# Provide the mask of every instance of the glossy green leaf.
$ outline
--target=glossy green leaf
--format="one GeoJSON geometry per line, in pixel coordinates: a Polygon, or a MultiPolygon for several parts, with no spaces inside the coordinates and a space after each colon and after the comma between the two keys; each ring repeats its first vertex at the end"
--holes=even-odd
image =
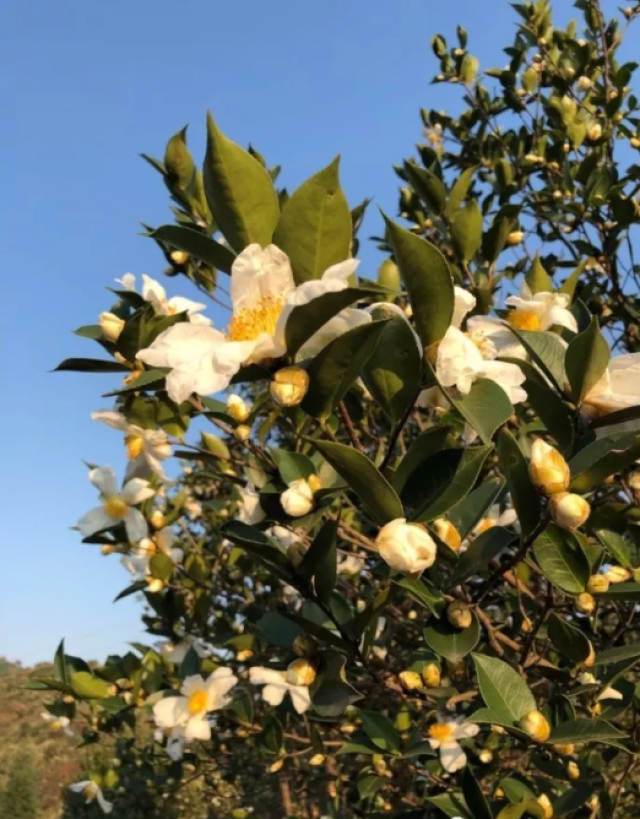
{"type": "Polygon", "coordinates": [[[565,293],[573,298],[577,283],[586,266],[586,260],[579,263],[562,285],[559,292],[565,293]]]}
{"type": "Polygon", "coordinates": [[[630,548],[629,545],[622,536],[616,532],[603,530],[599,530],[594,533],[600,542],[620,565],[630,570],[634,568],[631,558],[630,548]]]}
{"type": "Polygon", "coordinates": [[[462,772],[461,778],[462,790],[465,802],[473,814],[474,819],[493,819],[493,815],[491,809],[477,780],[469,766],[465,766],[462,772]]]}
{"type": "Polygon", "coordinates": [[[557,650],[575,664],[581,663],[588,658],[591,651],[591,645],[588,639],[582,631],[559,617],[553,612],[547,622],[547,633],[551,641],[557,650]]]}
{"type": "Polygon", "coordinates": [[[565,363],[567,375],[575,402],[579,405],[590,391],[600,379],[607,369],[610,358],[610,349],[600,330],[597,318],[593,315],[589,327],[573,339],[566,350],[565,363]]]}
{"type": "Polygon", "coordinates": [[[584,743],[593,741],[606,743],[608,739],[619,742],[629,736],[604,720],[593,720],[582,718],[576,720],[564,722],[554,728],[548,741],[551,744],[584,743]]]}
{"type": "Polygon", "coordinates": [[[458,210],[453,218],[451,226],[451,238],[455,251],[464,264],[468,264],[473,259],[481,244],[482,238],[483,217],[477,202],[474,198],[468,202],[466,206],[458,210]]]}
{"type": "Polygon", "coordinates": [[[151,576],[164,582],[168,582],[173,574],[174,564],[171,558],[167,555],[160,553],[152,556],[149,562],[149,572],[151,576]]]}
{"type": "Polygon", "coordinates": [[[569,462],[572,477],[571,492],[584,493],[602,484],[606,478],[632,464],[640,457],[640,434],[635,432],[614,432],[607,436],[596,440],[580,449],[569,462]]]}
{"type": "Polygon", "coordinates": [[[274,243],[289,256],[296,284],[320,278],[329,267],[349,258],[352,233],[351,213],[339,180],[339,157],[336,157],[330,164],[306,181],[293,193],[284,206],[274,236],[274,243]]]}
{"type": "Polygon", "coordinates": [[[524,679],[507,663],[494,658],[478,654],[473,654],[480,692],[487,707],[500,717],[505,723],[515,725],[529,712],[536,709],[536,702],[524,679]]]}
{"type": "Polygon", "coordinates": [[[68,677],[65,657],[64,638],[59,644],[54,656],[54,660],[53,664],[56,678],[64,683],[68,683],[68,677]]]}
{"type": "Polygon", "coordinates": [[[166,146],[164,158],[164,164],[171,184],[175,184],[180,189],[184,191],[191,185],[196,171],[194,163],[186,144],[186,137],[187,127],[185,127],[171,137],[166,146]]]}
{"type": "Polygon", "coordinates": [[[553,292],[554,288],[553,282],[541,262],[538,254],[536,253],[533,263],[525,275],[525,280],[532,294],[540,292],[553,292]]]}
{"type": "Polygon", "coordinates": [[[439,616],[439,613],[444,603],[444,598],[438,590],[427,584],[424,580],[417,578],[403,577],[393,582],[398,586],[408,593],[410,597],[428,609],[434,616],[439,616]]]}
{"type": "Polygon", "coordinates": [[[177,249],[182,250],[209,266],[226,273],[230,273],[235,257],[229,248],[210,238],[203,233],[188,227],[170,224],[159,227],[151,233],[150,237],[177,249]]]}
{"type": "Polygon", "coordinates": [[[514,408],[506,393],[495,381],[488,379],[480,379],[474,382],[468,394],[455,397],[447,396],[451,402],[467,422],[478,434],[485,445],[491,443],[496,430],[502,425],[506,423],[514,412],[514,408]]]}
{"type": "Polygon", "coordinates": [[[451,580],[451,585],[456,585],[472,575],[485,574],[489,569],[489,563],[499,555],[506,548],[518,538],[517,534],[501,526],[493,526],[476,537],[461,555],[455,567],[451,580]]]}
{"type": "Polygon", "coordinates": [[[549,524],[533,543],[533,553],[542,571],[551,582],[563,591],[573,594],[577,594],[583,592],[591,573],[590,564],[579,543],[575,536],[553,524],[549,524]]]}
{"type": "Polygon", "coordinates": [[[329,651],[324,653],[324,663],[319,685],[314,692],[313,699],[314,711],[322,718],[334,718],[343,714],[350,705],[362,699],[362,695],[346,681],[344,669],[346,662],[346,658],[334,651],[329,651]]]}
{"type": "Polygon", "coordinates": [[[310,362],[307,368],[310,380],[308,391],[301,405],[303,410],[313,417],[325,419],[330,415],[333,408],[344,396],[351,385],[360,374],[364,366],[372,354],[385,327],[386,321],[377,321],[367,324],[357,326],[337,337],[321,350],[310,362]]]}
{"type": "Polygon", "coordinates": [[[80,671],[71,675],[70,682],[74,692],[77,696],[83,699],[102,699],[110,696],[110,685],[107,681],[97,677],[91,673],[86,671],[80,671]]]}
{"type": "Polygon", "coordinates": [[[447,518],[456,527],[463,538],[476,526],[493,504],[497,502],[505,488],[504,480],[489,480],[484,482],[448,511],[447,518]]]}
{"type": "Polygon", "coordinates": [[[551,381],[561,395],[568,381],[565,369],[565,349],[559,336],[551,332],[545,331],[536,331],[516,330],[510,326],[511,331],[523,345],[533,361],[551,381]]]}
{"type": "Polygon", "coordinates": [[[399,750],[400,744],[400,738],[397,731],[390,720],[382,714],[377,712],[360,710],[358,713],[362,721],[364,731],[374,745],[381,750],[385,752],[391,752],[399,750]]]}
{"type": "Polygon", "coordinates": [[[264,247],[270,243],[280,216],[278,197],[268,172],[253,156],[222,134],[209,112],[207,119],[207,147],[203,171],[203,179],[206,198],[213,217],[225,238],[236,252],[240,252],[251,243],[257,243],[264,247]]]}
{"type": "Polygon", "coordinates": [[[297,623],[277,612],[265,612],[256,625],[256,630],[260,639],[272,645],[291,651],[296,638],[304,634],[304,629],[297,623]]]}
{"type": "Polygon", "coordinates": [[[425,348],[433,343],[441,340],[450,325],[453,313],[454,299],[453,280],[446,260],[442,254],[434,245],[399,226],[385,216],[385,221],[397,264],[406,287],[413,310],[413,318],[416,330],[425,348]]]}
{"type": "Polygon", "coordinates": [[[451,426],[443,425],[437,425],[423,432],[414,440],[400,462],[393,477],[393,485],[400,494],[409,476],[424,463],[429,457],[443,449],[447,438],[451,430],[451,426]]]}
{"type": "Polygon", "coordinates": [[[113,373],[130,372],[130,368],[114,360],[103,360],[83,358],[70,358],[64,360],[55,368],[54,372],[67,371],[101,373],[113,373]]]}
{"type": "Polygon", "coordinates": [[[413,162],[405,162],[403,167],[406,174],[413,187],[422,201],[426,204],[429,210],[441,215],[444,210],[446,202],[446,189],[441,179],[430,171],[420,167],[413,162]]]}
{"type": "Polygon", "coordinates": [[[529,402],[549,432],[556,440],[561,450],[566,450],[570,448],[573,442],[574,433],[572,421],[569,412],[565,403],[558,393],[549,384],[536,368],[528,362],[514,359],[507,359],[511,362],[518,365],[526,377],[525,382],[521,385],[527,394],[529,402]]]}
{"type": "Polygon", "coordinates": [[[366,455],[351,447],[343,444],[324,441],[313,440],[312,443],[360,499],[369,512],[379,523],[384,524],[398,518],[404,517],[403,507],[398,496],[393,488],[366,455]]]}
{"type": "Polygon", "coordinates": [[[288,450],[275,447],[269,447],[269,454],[273,460],[284,483],[288,485],[294,481],[303,478],[307,478],[316,472],[316,466],[310,458],[302,453],[288,451],[288,450]]]}
{"type": "Polygon", "coordinates": [[[523,533],[526,535],[535,530],[539,522],[541,513],[540,498],[529,477],[528,464],[517,442],[511,433],[506,429],[501,431],[498,441],[498,455],[501,472],[505,476],[512,499],[523,533]]]}
{"type": "Polygon", "coordinates": [[[623,645],[602,651],[597,653],[593,665],[598,666],[608,665],[629,660],[640,658],[640,645],[623,645]]]}
{"type": "Polygon", "coordinates": [[[640,602],[640,584],[635,582],[614,583],[609,587],[608,591],[598,595],[599,598],[620,601],[635,601],[640,602]]]}
{"type": "Polygon", "coordinates": [[[448,219],[452,219],[466,197],[470,189],[476,167],[471,167],[462,172],[452,187],[448,199],[445,212],[448,219]]]}
{"type": "Polygon", "coordinates": [[[325,522],[315,537],[297,569],[299,575],[307,579],[314,578],[314,588],[321,601],[328,602],[335,585],[337,573],[336,537],[338,525],[336,521],[331,520],[325,522]]]}
{"type": "Polygon", "coordinates": [[[459,629],[451,626],[446,619],[436,620],[432,619],[424,630],[425,643],[437,654],[453,663],[457,663],[475,648],[480,638],[480,625],[474,613],[471,625],[465,629],[459,629]]]}

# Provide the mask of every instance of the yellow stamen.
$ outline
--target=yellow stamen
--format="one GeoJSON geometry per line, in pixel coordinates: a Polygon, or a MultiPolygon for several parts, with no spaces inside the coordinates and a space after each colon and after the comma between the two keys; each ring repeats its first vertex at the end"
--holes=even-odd
{"type": "Polygon", "coordinates": [[[95,786],[91,784],[84,787],[83,794],[87,801],[93,801],[96,797],[95,786]]]}
{"type": "Polygon", "coordinates": [[[484,359],[490,359],[495,358],[497,352],[494,344],[481,330],[466,332],[467,336],[477,348],[480,352],[484,359]]]}
{"type": "Polygon", "coordinates": [[[227,336],[230,341],[253,341],[262,333],[274,334],[278,319],[282,311],[283,301],[282,297],[266,296],[261,299],[258,306],[254,307],[241,309],[231,320],[227,332],[227,336]]]}
{"type": "Polygon", "coordinates": [[[50,723],[50,730],[53,732],[59,732],[62,730],[62,726],[59,720],[56,720],[50,723]]]}
{"type": "Polygon", "coordinates": [[[191,715],[195,715],[203,713],[206,709],[207,705],[207,695],[205,691],[200,690],[193,693],[188,700],[188,710],[191,715]]]}
{"type": "Polygon", "coordinates": [[[508,313],[508,322],[514,329],[523,330],[536,331],[540,329],[540,320],[538,316],[535,312],[526,310],[516,309],[508,313]]]}
{"type": "Polygon", "coordinates": [[[445,741],[451,738],[452,732],[452,726],[446,723],[438,723],[431,725],[428,729],[428,734],[434,739],[440,741],[445,741]]]}
{"type": "Polygon", "coordinates": [[[144,436],[137,434],[129,434],[124,438],[128,459],[135,460],[140,457],[144,449],[144,436]]]}
{"type": "Polygon", "coordinates": [[[109,498],[105,501],[104,506],[110,517],[117,519],[123,519],[127,511],[128,506],[124,500],[120,496],[116,495],[109,498]]]}

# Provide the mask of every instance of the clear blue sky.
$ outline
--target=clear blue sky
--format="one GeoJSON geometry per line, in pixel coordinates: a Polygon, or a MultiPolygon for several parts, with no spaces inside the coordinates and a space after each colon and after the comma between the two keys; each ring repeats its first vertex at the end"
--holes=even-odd
{"type": "MultiPolygon", "coordinates": [[[[195,0],[73,1],[48,2],[8,3],[0,33],[1,94],[5,125],[2,137],[2,249],[3,306],[0,315],[0,371],[2,375],[0,504],[3,587],[0,596],[0,653],[29,663],[51,657],[59,637],[66,636],[71,653],[101,658],[138,636],[138,605],[130,599],[110,604],[128,578],[116,558],[102,559],[96,547],[82,545],[70,527],[96,500],[81,459],[124,467],[119,433],[91,422],[89,412],[110,402],[99,397],[116,383],[102,376],[47,373],[65,356],[93,355],[91,343],[70,334],[76,326],[93,322],[110,303],[104,287],[127,271],[160,277],[164,261],[152,242],[137,235],[141,219],[155,226],[170,220],[162,180],[137,155],[143,151],[161,157],[166,139],[188,122],[195,156],[202,156],[205,110],[210,107],[224,131],[242,145],[251,141],[273,163],[283,163],[282,181],[291,189],[341,151],[343,184],[352,205],[373,194],[377,203],[394,214],[397,188],[391,165],[409,154],[420,135],[419,107],[451,107],[455,94],[428,84],[437,67],[428,44],[432,33],[444,32],[452,42],[457,21],[470,29],[470,47],[485,68],[506,63],[500,51],[512,35],[515,18],[507,0],[271,0],[195,0]]],[[[372,275],[377,263],[375,247],[363,245],[361,272],[372,275]]],[[[362,232],[363,238],[380,230],[379,217],[373,207],[362,232]]],[[[569,0],[556,0],[558,23],[574,12],[569,0]]],[[[165,280],[171,296],[183,292],[182,282],[165,280]]]]}

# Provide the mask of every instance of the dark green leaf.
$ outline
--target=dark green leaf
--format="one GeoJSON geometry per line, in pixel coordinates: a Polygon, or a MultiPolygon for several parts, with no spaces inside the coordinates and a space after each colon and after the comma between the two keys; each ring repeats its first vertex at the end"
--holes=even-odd
{"type": "Polygon", "coordinates": [[[556,649],[575,664],[581,663],[588,658],[591,651],[591,645],[589,641],[582,631],[559,617],[553,612],[547,622],[547,631],[548,635],[556,649]]]}
{"type": "Polygon", "coordinates": [[[515,725],[528,713],[536,709],[536,702],[524,679],[509,665],[501,660],[474,653],[473,657],[476,668],[480,692],[487,707],[497,715],[506,724],[515,725]]]}
{"type": "Polygon", "coordinates": [[[430,456],[443,449],[451,427],[446,425],[438,425],[422,433],[414,440],[398,466],[393,477],[393,483],[396,490],[401,493],[404,486],[409,476],[425,462],[430,456]]]}
{"type": "Polygon", "coordinates": [[[376,712],[359,710],[359,715],[362,721],[364,730],[366,734],[375,746],[384,752],[391,752],[399,750],[400,744],[400,739],[397,731],[390,720],[382,714],[376,712]]]}
{"type": "Polygon", "coordinates": [[[593,665],[596,666],[608,665],[640,657],[640,645],[623,645],[605,650],[596,654],[595,660],[593,665]]]}
{"type": "Polygon", "coordinates": [[[606,478],[632,464],[640,457],[640,434],[633,432],[619,432],[596,440],[580,449],[574,457],[569,462],[572,477],[571,492],[584,493],[603,484],[606,478]]]}
{"type": "Polygon", "coordinates": [[[529,477],[528,464],[516,440],[508,430],[501,430],[498,442],[498,454],[501,471],[505,477],[522,530],[525,535],[531,533],[539,524],[541,512],[539,496],[529,477]]]}
{"type": "Polygon", "coordinates": [[[151,232],[150,237],[156,240],[188,253],[192,256],[209,266],[226,273],[230,273],[235,257],[229,248],[210,238],[205,234],[191,228],[175,225],[164,225],[151,232]]]}
{"type": "Polygon", "coordinates": [[[452,221],[451,228],[451,238],[455,251],[464,264],[468,264],[474,257],[481,244],[483,221],[482,213],[475,199],[469,201],[466,206],[457,211],[452,221]]]}
{"type": "Polygon", "coordinates": [[[306,478],[315,473],[316,468],[312,460],[307,456],[301,453],[293,452],[275,447],[270,447],[268,451],[275,464],[284,483],[288,485],[294,481],[302,478],[306,478]]]}
{"type": "Polygon", "coordinates": [[[635,582],[626,582],[622,583],[617,583],[610,586],[608,591],[598,595],[599,598],[621,601],[640,601],[640,584],[635,582]]]}
{"type": "Polygon", "coordinates": [[[489,563],[514,541],[518,538],[517,534],[508,530],[501,526],[493,526],[475,538],[464,553],[460,557],[455,567],[451,580],[451,585],[456,585],[472,575],[485,574],[489,568],[489,563]]]}
{"type": "Polygon", "coordinates": [[[573,425],[566,404],[560,396],[548,383],[536,368],[528,362],[514,359],[508,359],[511,363],[518,364],[526,378],[522,386],[527,394],[529,401],[547,429],[556,440],[562,451],[570,448],[573,442],[573,425]]]}
{"type": "Polygon", "coordinates": [[[424,631],[425,642],[436,653],[453,663],[457,663],[474,649],[480,638],[480,626],[474,613],[471,625],[465,629],[458,629],[450,625],[446,619],[431,620],[424,631]]]}
{"type": "Polygon", "coordinates": [[[64,647],[64,638],[57,647],[54,658],[54,669],[56,678],[62,682],[68,683],[68,677],[65,658],[64,647]]]}
{"type": "Polygon", "coordinates": [[[451,509],[447,515],[448,520],[456,527],[463,539],[475,527],[485,514],[498,499],[503,492],[505,487],[504,480],[488,480],[475,489],[451,509]]]}
{"type": "Polygon", "coordinates": [[[446,201],[446,188],[440,178],[433,173],[420,167],[413,162],[405,162],[403,167],[408,178],[421,200],[426,204],[429,209],[437,214],[441,214],[444,209],[446,201]]]}
{"type": "Polygon", "coordinates": [[[321,601],[328,603],[335,585],[337,574],[336,536],[338,525],[336,521],[326,521],[323,525],[305,554],[297,570],[299,575],[307,579],[314,578],[314,586],[316,593],[321,601]]]}
{"type": "Polygon", "coordinates": [[[471,811],[474,819],[493,819],[493,815],[488,803],[479,784],[468,765],[463,770],[461,777],[462,783],[462,790],[465,802],[471,811]]]}
{"type": "Polygon", "coordinates": [[[111,373],[130,372],[130,368],[116,361],[110,360],[103,360],[83,358],[70,358],[64,360],[55,368],[54,372],[59,371],[91,372],[96,373],[111,373]]]}
{"type": "Polygon", "coordinates": [[[304,634],[304,630],[302,626],[281,614],[277,612],[266,612],[260,619],[257,624],[256,628],[259,638],[268,643],[291,651],[295,638],[304,634]]]}
{"type": "Polygon", "coordinates": [[[451,189],[446,207],[446,217],[451,220],[469,192],[476,168],[472,167],[466,169],[458,178],[451,189]]]}
{"type": "Polygon", "coordinates": [[[437,617],[444,603],[444,599],[441,593],[421,579],[415,578],[404,577],[393,582],[397,585],[402,588],[416,601],[427,608],[431,613],[437,617]]]}
{"type": "Polygon", "coordinates": [[[585,743],[592,741],[607,743],[608,739],[618,742],[629,736],[604,720],[592,720],[583,718],[572,721],[567,721],[553,728],[548,743],[553,744],[585,743]]]}
{"type": "Polygon", "coordinates": [[[600,379],[607,369],[610,357],[610,349],[600,330],[597,318],[593,315],[589,327],[571,341],[566,351],[565,362],[566,371],[573,395],[574,401],[579,405],[590,391],[600,379]]]}
{"type": "Polygon", "coordinates": [[[508,420],[515,411],[506,393],[495,381],[488,379],[480,379],[474,382],[468,394],[459,396],[455,398],[447,397],[463,417],[478,434],[485,445],[491,443],[493,436],[498,428],[508,420]]]}
{"type": "Polygon", "coordinates": [[[613,531],[599,530],[594,533],[602,545],[603,545],[619,564],[628,569],[633,570],[633,565],[629,545],[621,535],[613,531]]]}
{"type": "Polygon", "coordinates": [[[577,594],[583,592],[591,573],[590,564],[579,543],[574,535],[558,527],[554,524],[549,524],[533,543],[533,553],[542,571],[551,582],[563,591],[573,594],[577,594]]]}
{"type": "Polygon", "coordinates": [[[512,332],[522,344],[531,357],[532,361],[539,366],[542,371],[551,381],[562,395],[565,386],[568,382],[565,367],[565,349],[559,336],[551,332],[516,330],[510,326],[512,332]]]}

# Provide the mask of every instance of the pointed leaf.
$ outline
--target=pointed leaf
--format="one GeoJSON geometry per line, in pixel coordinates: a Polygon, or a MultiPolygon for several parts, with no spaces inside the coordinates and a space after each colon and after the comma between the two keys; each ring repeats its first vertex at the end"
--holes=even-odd
{"type": "Polygon", "coordinates": [[[480,692],[487,707],[497,714],[503,720],[508,724],[515,725],[525,714],[536,709],[536,702],[524,679],[510,666],[503,661],[475,653],[473,657],[476,668],[480,692]]]}
{"type": "Polygon", "coordinates": [[[235,257],[230,249],[204,234],[191,228],[175,225],[164,225],[151,232],[150,237],[187,253],[209,266],[226,273],[230,273],[235,257]]]}
{"type": "Polygon", "coordinates": [[[600,330],[597,318],[593,315],[589,327],[571,341],[566,351],[565,364],[567,375],[575,402],[579,405],[607,370],[610,357],[610,349],[600,330]]]}
{"type": "Polygon", "coordinates": [[[551,582],[563,591],[573,594],[577,594],[584,591],[591,572],[591,568],[588,560],[575,536],[553,524],[549,524],[533,544],[533,553],[542,571],[551,582]]]}
{"type": "Polygon", "coordinates": [[[432,619],[424,630],[425,641],[430,648],[439,655],[453,663],[457,663],[475,648],[480,638],[480,628],[477,618],[473,613],[471,626],[462,630],[451,626],[446,619],[434,620],[432,619]]]}
{"type": "Polygon", "coordinates": [[[455,251],[464,264],[468,264],[474,257],[480,246],[482,239],[483,216],[477,202],[475,199],[469,201],[466,206],[457,211],[452,221],[451,228],[451,238],[455,251]]]}
{"type": "Polygon", "coordinates": [[[498,456],[501,470],[506,479],[516,513],[520,522],[523,534],[527,535],[535,529],[539,523],[541,511],[540,498],[530,479],[527,462],[517,442],[511,433],[506,429],[501,431],[498,442],[498,456]]]}

